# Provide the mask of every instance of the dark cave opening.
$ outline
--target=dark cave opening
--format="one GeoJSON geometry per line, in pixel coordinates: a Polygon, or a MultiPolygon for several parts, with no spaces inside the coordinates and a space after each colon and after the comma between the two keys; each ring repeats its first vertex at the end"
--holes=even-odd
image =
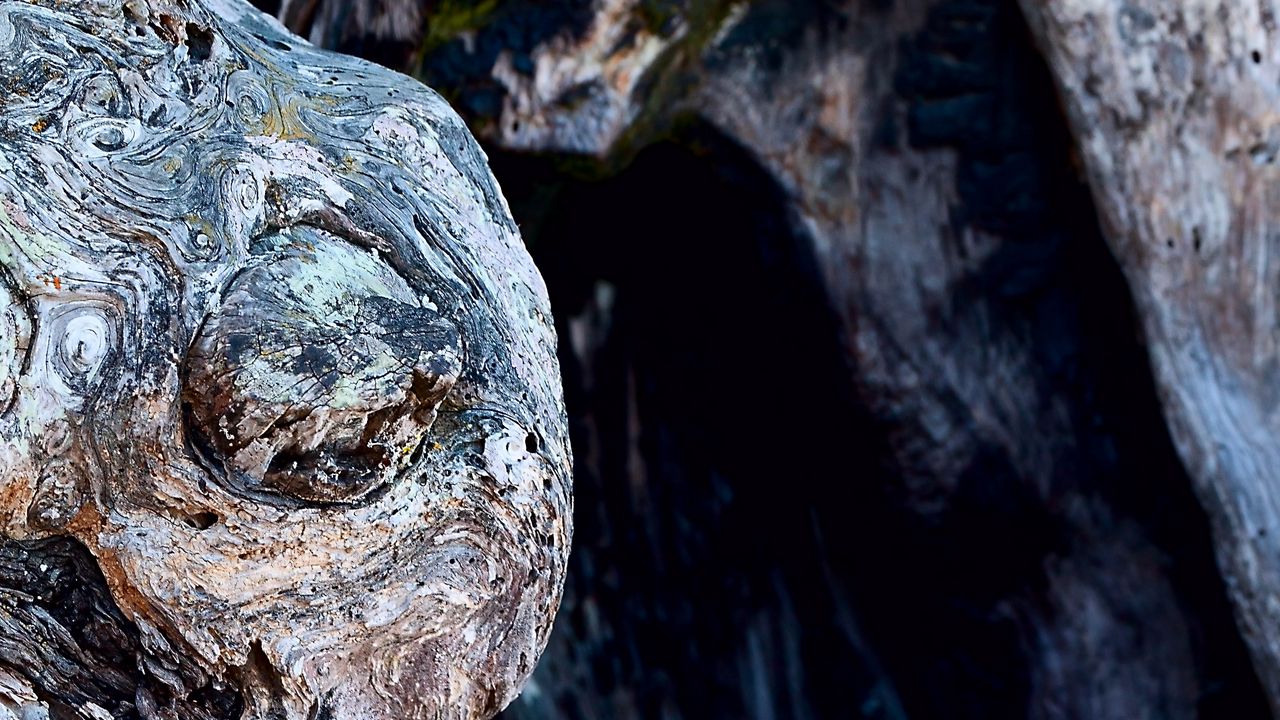
{"type": "MultiPolygon", "coordinates": [[[[605,708],[628,707],[622,717],[867,717],[958,718],[1026,717],[1030,691],[1026,640],[1013,620],[997,611],[1003,601],[1041,592],[1045,559],[1068,550],[1072,540],[1058,517],[995,453],[980,456],[944,518],[922,518],[899,503],[877,426],[855,395],[836,324],[806,240],[795,232],[781,191],[746,152],[701,123],[641,152],[619,175],[602,179],[567,174],[555,159],[490,152],[493,166],[549,286],[558,328],[577,466],[575,546],[564,610],[535,684],[555,701],[514,705],[504,717],[545,717],[550,704],[566,717],[594,717],[605,708]]],[[[979,288],[1037,331],[1038,355],[1062,384],[1085,431],[1057,483],[1099,491],[1123,516],[1135,518],[1169,559],[1169,572],[1192,627],[1203,693],[1199,710],[1204,718],[1266,718],[1268,711],[1233,622],[1213,560],[1206,522],[1164,429],[1123,278],[1098,233],[1086,190],[1063,160],[1070,146],[1060,124],[1044,132],[1061,144],[1035,161],[1057,163],[1041,193],[1051,198],[1048,216],[1069,228],[1033,292],[1007,293],[999,283],[979,288]]]]}
{"type": "MultiPolygon", "coordinates": [[[[640,717],[659,716],[665,708],[714,717],[750,716],[749,703],[762,692],[783,713],[831,715],[847,704],[849,683],[867,683],[866,660],[841,632],[814,530],[814,509],[836,501],[837,487],[861,481],[853,458],[875,456],[870,430],[860,429],[832,315],[806,245],[793,235],[781,193],[742,150],[702,125],[643,151],[623,174],[607,180],[565,180],[546,160],[492,153],[494,167],[548,283],[558,326],[577,465],[577,544],[560,631],[572,635],[575,654],[591,656],[603,685],[590,693],[629,697],[640,717]],[[587,608],[595,608],[610,626],[604,634],[588,629],[587,608]],[[764,677],[772,687],[752,689],[764,677]]],[[[593,708],[566,686],[561,704],[571,716],[593,717],[593,708]]]]}

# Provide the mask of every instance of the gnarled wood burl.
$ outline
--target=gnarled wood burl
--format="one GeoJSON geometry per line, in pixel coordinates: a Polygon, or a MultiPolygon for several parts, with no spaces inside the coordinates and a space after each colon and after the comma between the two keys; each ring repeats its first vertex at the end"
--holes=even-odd
{"type": "Polygon", "coordinates": [[[0,535],[0,718],[388,718],[487,717],[515,697],[544,645],[559,598],[571,530],[570,458],[547,294],[476,143],[443,99],[408,78],[306,45],[240,0],[0,0],[0,535]]]}

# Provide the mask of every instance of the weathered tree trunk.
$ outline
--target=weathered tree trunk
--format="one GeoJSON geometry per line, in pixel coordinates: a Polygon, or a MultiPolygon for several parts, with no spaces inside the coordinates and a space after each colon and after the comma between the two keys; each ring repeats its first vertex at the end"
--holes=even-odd
{"type": "Polygon", "coordinates": [[[1280,411],[1276,393],[1280,372],[1276,286],[1280,282],[1277,154],[1280,146],[1275,117],[1280,101],[1275,75],[1279,52],[1276,3],[1075,0],[1055,3],[1024,2],[1062,91],[1110,245],[1123,266],[1139,308],[1156,378],[1173,436],[1213,522],[1218,555],[1243,632],[1275,710],[1280,711],[1280,515],[1276,491],[1280,476],[1280,411]]]}
{"type": "Polygon", "coordinates": [[[515,697],[543,649],[560,596],[571,529],[569,446],[547,294],[476,143],[442,98],[416,83],[365,62],[313,49],[240,0],[55,2],[0,1],[0,464],[0,718],[487,718],[515,697]]]}

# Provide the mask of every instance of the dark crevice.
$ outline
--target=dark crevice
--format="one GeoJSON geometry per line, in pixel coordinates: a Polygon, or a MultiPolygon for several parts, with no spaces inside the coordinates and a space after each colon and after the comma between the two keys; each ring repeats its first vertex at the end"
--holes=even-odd
{"type": "Polygon", "coordinates": [[[216,513],[210,512],[199,512],[183,518],[184,522],[191,527],[198,530],[206,530],[217,524],[221,519],[216,513]]]}
{"type": "MultiPolygon", "coordinates": [[[[705,126],[694,123],[673,140],[645,149],[625,171],[610,180],[565,180],[551,159],[488,152],[549,287],[558,327],[575,455],[576,545],[566,601],[538,681],[563,717],[598,717],[612,698],[624,698],[640,717],[657,717],[670,707],[689,717],[761,717],[756,698],[764,696],[782,718],[805,706],[821,717],[837,717],[880,692],[868,658],[836,622],[844,607],[828,585],[813,523],[848,523],[842,500],[853,486],[874,487],[875,434],[861,424],[830,308],[821,293],[818,270],[807,243],[794,234],[782,192],[746,152],[705,126]],[[570,319],[601,315],[594,348],[583,358],[571,347],[570,319]],[[593,668],[591,689],[576,687],[555,673],[585,664],[593,668]],[[602,635],[588,629],[600,620],[608,624],[602,635]],[[753,661],[752,646],[765,653],[753,661]]],[[[537,709],[517,702],[508,717],[543,717],[537,709]]]]}
{"type": "Polygon", "coordinates": [[[208,28],[202,27],[194,23],[187,23],[186,28],[187,43],[190,60],[199,63],[208,60],[212,55],[212,48],[214,40],[213,34],[208,28]]]}
{"type": "MultiPolygon", "coordinates": [[[[990,576],[968,576],[974,567],[1000,574],[1006,590],[1038,592],[1041,558],[1090,542],[1042,513],[1073,495],[1101,497],[1115,516],[1138,522],[1147,539],[1170,560],[1167,573],[1188,623],[1201,693],[1199,718],[1268,718],[1264,696],[1234,625],[1224,586],[1214,562],[1208,524],[1167,432],[1126,283],[1100,232],[1089,191],[1073,168],[1071,138],[1049,74],[1014,3],[1007,0],[956,0],[938,5],[918,36],[902,44],[896,91],[908,105],[909,141],[919,147],[951,147],[959,151],[958,195],[953,222],[1000,235],[1005,243],[956,300],[966,304],[983,303],[1010,328],[1030,329],[1043,397],[1065,399],[1071,408],[1074,440],[1057,461],[1049,498],[1011,504],[1010,492],[1031,480],[990,465],[974,467],[975,488],[988,495],[974,507],[952,507],[939,533],[941,556],[963,586],[995,589],[990,576]],[[971,540],[991,533],[992,545],[975,548],[971,540]],[[1015,527],[1000,518],[1021,518],[1015,527]]],[[[1018,705],[1002,703],[1029,690],[1017,638],[1006,635],[1001,660],[973,663],[973,648],[998,649],[1000,629],[991,634],[932,641],[979,673],[950,688],[938,688],[927,680],[929,668],[910,660],[893,674],[909,683],[903,694],[913,699],[912,718],[1024,716],[1018,705]]],[[[898,625],[875,622],[874,627],[887,628],[879,647],[911,648],[898,625]]],[[[964,627],[967,622],[954,616],[922,633],[930,639],[964,627]]],[[[991,617],[993,604],[969,605],[974,618],[991,617]]],[[[1197,252],[1202,244],[1196,227],[1191,244],[1197,252]]],[[[918,617],[927,608],[910,608],[905,616],[918,617]]]]}
{"type": "Polygon", "coordinates": [[[0,614],[4,636],[0,640],[6,650],[0,657],[0,666],[28,681],[39,698],[50,705],[52,717],[80,718],[75,708],[91,701],[120,720],[132,720],[140,717],[139,701],[153,702],[192,720],[233,720],[240,717],[243,707],[238,693],[232,689],[183,677],[194,689],[182,697],[145,670],[147,658],[136,627],[117,608],[94,558],[83,545],[67,537],[32,541],[0,540],[0,614]]]}

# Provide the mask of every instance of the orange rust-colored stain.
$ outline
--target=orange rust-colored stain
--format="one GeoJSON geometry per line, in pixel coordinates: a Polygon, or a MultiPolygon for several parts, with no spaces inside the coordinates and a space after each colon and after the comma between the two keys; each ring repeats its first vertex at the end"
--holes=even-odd
{"type": "Polygon", "coordinates": [[[40,118],[33,123],[32,130],[37,133],[41,133],[48,128],[49,124],[48,120],[45,118],[40,118]]]}
{"type": "Polygon", "coordinates": [[[46,287],[52,286],[56,291],[60,291],[62,288],[62,279],[58,276],[40,276],[40,279],[46,287]]]}
{"type": "Polygon", "coordinates": [[[56,291],[61,291],[62,287],[62,279],[58,276],[53,276],[53,284],[56,291]]]}

